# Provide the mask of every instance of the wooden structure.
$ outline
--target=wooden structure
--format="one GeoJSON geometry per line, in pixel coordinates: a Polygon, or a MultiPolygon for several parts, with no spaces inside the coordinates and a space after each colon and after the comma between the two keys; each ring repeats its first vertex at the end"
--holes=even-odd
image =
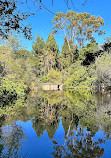
{"type": "Polygon", "coordinates": [[[61,84],[57,84],[47,83],[43,85],[42,86],[42,90],[53,90],[57,91],[58,90],[62,90],[62,85],[61,84]]]}

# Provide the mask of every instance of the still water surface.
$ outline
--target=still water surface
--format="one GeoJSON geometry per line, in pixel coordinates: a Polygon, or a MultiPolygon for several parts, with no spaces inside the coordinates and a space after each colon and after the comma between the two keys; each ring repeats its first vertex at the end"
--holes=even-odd
{"type": "Polygon", "coordinates": [[[25,102],[19,101],[19,105],[15,106],[11,111],[6,113],[1,117],[0,126],[1,126],[0,133],[0,157],[7,158],[53,158],[91,158],[102,157],[107,158],[111,158],[111,94],[106,94],[102,95],[98,94],[84,93],[76,92],[70,91],[72,92],[51,92],[39,93],[35,95],[30,94],[25,102]]]}

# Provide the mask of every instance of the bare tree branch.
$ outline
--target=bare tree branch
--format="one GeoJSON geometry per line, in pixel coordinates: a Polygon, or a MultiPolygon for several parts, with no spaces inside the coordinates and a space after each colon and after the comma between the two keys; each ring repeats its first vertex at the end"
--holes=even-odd
{"type": "Polygon", "coordinates": [[[81,4],[84,6],[86,4],[87,0],[86,0],[81,4]]]}
{"type": "Polygon", "coordinates": [[[37,0],[36,0],[39,5],[41,6],[42,4],[42,7],[52,14],[55,15],[55,13],[50,10],[45,6],[44,5],[41,0],[41,2],[40,2],[37,0]]]}
{"type": "Polygon", "coordinates": [[[71,0],[72,6],[73,6],[75,10],[79,10],[75,7],[73,0],[71,0]]]}

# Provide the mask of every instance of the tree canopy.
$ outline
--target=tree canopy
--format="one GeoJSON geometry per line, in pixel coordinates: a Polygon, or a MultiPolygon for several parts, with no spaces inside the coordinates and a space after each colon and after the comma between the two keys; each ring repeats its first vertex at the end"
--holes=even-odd
{"type": "Polygon", "coordinates": [[[105,25],[103,19],[99,16],[97,17],[84,12],[85,13],[79,13],[72,11],[67,11],[67,13],[60,12],[56,14],[53,21],[52,21],[54,25],[53,26],[57,33],[57,30],[61,30],[66,38],[70,49],[70,45],[69,43],[70,41],[75,44],[77,44],[82,48],[84,45],[84,43],[87,43],[91,41],[94,37],[94,33],[98,33],[96,34],[101,35],[106,32],[101,30],[101,26],[105,25]]]}
{"type": "MultiPolygon", "coordinates": [[[[24,26],[23,21],[29,17],[29,16],[33,14],[29,13],[28,14],[24,12],[25,13],[22,13],[18,10],[17,5],[18,1],[12,0],[1,0],[0,3],[0,36],[3,38],[8,38],[8,33],[13,30],[18,32],[19,33],[23,33],[25,37],[25,38],[30,39],[31,39],[31,28],[27,25],[24,26]]],[[[22,2],[21,3],[22,5],[22,2]]]]}

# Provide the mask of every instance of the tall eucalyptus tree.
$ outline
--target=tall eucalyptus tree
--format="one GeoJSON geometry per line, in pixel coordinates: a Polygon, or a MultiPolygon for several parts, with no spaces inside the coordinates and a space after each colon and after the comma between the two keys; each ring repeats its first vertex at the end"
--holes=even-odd
{"type": "Polygon", "coordinates": [[[65,37],[67,37],[67,40],[70,51],[71,51],[70,41],[74,44],[76,44],[82,48],[85,42],[90,42],[93,37],[94,39],[94,34],[97,33],[99,35],[103,35],[101,34],[105,33],[105,32],[101,30],[101,26],[105,25],[103,20],[99,15],[98,17],[90,15],[89,13],[79,13],[71,11],[67,11],[67,13],[61,13],[63,12],[56,13],[56,14],[52,22],[54,24],[53,27],[54,29],[63,31],[65,37]]]}

